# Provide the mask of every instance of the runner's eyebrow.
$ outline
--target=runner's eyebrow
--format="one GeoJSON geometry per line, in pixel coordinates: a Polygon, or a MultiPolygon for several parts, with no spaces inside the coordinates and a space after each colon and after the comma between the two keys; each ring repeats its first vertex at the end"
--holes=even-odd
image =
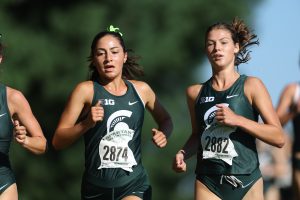
{"type": "MultiPolygon", "coordinates": [[[[121,48],[119,47],[113,47],[108,50],[113,50],[121,48]]],[[[106,51],[106,49],[102,48],[97,48],[96,51],[97,51],[101,50],[106,51]]]]}

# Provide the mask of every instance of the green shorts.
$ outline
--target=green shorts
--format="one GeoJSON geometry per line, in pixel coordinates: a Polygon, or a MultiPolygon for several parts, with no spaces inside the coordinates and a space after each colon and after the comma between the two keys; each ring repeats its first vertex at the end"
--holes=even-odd
{"type": "Polygon", "coordinates": [[[94,184],[83,181],[82,183],[81,190],[81,199],[84,200],[120,200],[125,197],[128,196],[132,196],[130,195],[136,196],[144,200],[151,200],[152,196],[152,189],[149,183],[148,177],[146,173],[141,173],[141,175],[136,177],[136,178],[127,184],[123,186],[119,187],[109,187],[107,188],[94,185],[94,184]]]}
{"type": "Polygon", "coordinates": [[[246,175],[213,175],[215,174],[209,175],[205,175],[201,174],[197,175],[196,179],[200,181],[203,184],[216,195],[223,200],[241,200],[255,183],[262,177],[260,170],[258,168],[251,173],[252,174],[246,175]]]}
{"type": "Polygon", "coordinates": [[[0,194],[4,192],[8,187],[15,183],[16,183],[15,177],[11,169],[7,167],[0,167],[0,194]]]}

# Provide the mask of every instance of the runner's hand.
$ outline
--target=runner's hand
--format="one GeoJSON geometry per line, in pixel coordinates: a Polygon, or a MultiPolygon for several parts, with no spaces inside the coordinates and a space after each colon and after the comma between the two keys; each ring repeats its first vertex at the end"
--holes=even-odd
{"type": "Polygon", "coordinates": [[[26,127],[21,125],[20,124],[18,120],[14,120],[14,127],[13,131],[15,140],[20,144],[23,145],[26,143],[27,139],[27,134],[26,127]]]}
{"type": "Polygon", "coordinates": [[[152,140],[156,146],[161,148],[165,147],[167,143],[167,139],[165,134],[161,131],[158,130],[154,128],[152,130],[153,135],[152,140]]]}
{"type": "Polygon", "coordinates": [[[87,125],[92,128],[93,127],[97,124],[95,123],[102,121],[104,117],[104,108],[102,106],[100,101],[99,101],[93,106],[92,106],[89,114],[86,120],[85,120],[87,125]]]}
{"type": "Polygon", "coordinates": [[[173,161],[173,169],[174,171],[179,173],[181,172],[185,172],[186,170],[186,164],[184,160],[184,155],[180,150],[176,155],[173,161]]]}

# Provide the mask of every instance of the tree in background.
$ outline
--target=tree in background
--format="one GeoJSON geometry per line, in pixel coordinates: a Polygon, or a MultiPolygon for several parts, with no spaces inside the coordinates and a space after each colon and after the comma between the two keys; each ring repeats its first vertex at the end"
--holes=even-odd
{"type": "MultiPolygon", "coordinates": [[[[150,140],[153,122],[146,114],[144,131],[149,132],[149,138],[144,133],[143,144],[144,164],[148,171],[153,187],[153,200],[185,200],[192,199],[193,187],[191,179],[194,179],[194,169],[190,168],[188,173],[180,175],[174,173],[171,169],[172,158],[180,145],[190,135],[190,125],[185,98],[185,88],[192,83],[203,81],[200,74],[195,78],[196,70],[204,60],[204,32],[207,26],[214,22],[231,20],[235,15],[247,20],[252,16],[248,14],[259,1],[223,1],[213,0],[209,1],[201,0],[177,1],[145,0],[141,1],[133,0],[120,1],[104,0],[42,0],[25,0],[21,1],[1,0],[0,9],[0,28],[6,48],[4,54],[10,59],[4,60],[0,75],[2,81],[24,92],[32,106],[33,111],[40,122],[49,142],[55,128],[67,98],[71,91],[78,82],[86,79],[88,74],[88,64],[87,59],[90,50],[89,46],[94,35],[111,24],[120,27],[128,48],[132,48],[139,55],[146,74],[144,78],[158,93],[159,97],[172,116],[174,123],[174,130],[167,147],[162,151],[157,151],[150,140]]],[[[45,156],[37,158],[24,151],[19,151],[18,145],[14,145],[12,163],[17,176],[21,200],[80,199],[81,176],[84,165],[82,140],[65,150],[56,152],[49,146],[49,151],[45,156]]]]}

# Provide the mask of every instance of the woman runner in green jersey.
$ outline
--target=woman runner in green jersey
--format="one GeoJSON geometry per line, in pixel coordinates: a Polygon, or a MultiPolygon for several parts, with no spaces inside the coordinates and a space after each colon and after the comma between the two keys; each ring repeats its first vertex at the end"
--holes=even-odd
{"type": "MultiPolygon", "coordinates": [[[[35,154],[41,154],[45,152],[46,148],[46,140],[44,136],[41,128],[38,122],[34,116],[32,112],[29,104],[26,99],[21,92],[17,90],[0,83],[0,200],[18,200],[18,194],[16,182],[15,177],[10,165],[9,152],[10,144],[13,138],[14,138],[16,142],[26,149],[35,154]]],[[[0,40],[0,63],[2,63],[3,55],[3,46],[0,40]]],[[[1,33],[0,38],[1,40],[1,33]]]]}
{"type": "Polygon", "coordinates": [[[136,58],[129,55],[124,43],[122,35],[117,28],[110,26],[108,30],[99,33],[95,36],[91,46],[90,61],[91,76],[89,81],[79,83],[72,93],[60,120],[52,141],[53,145],[56,149],[61,149],[67,147],[81,136],[84,136],[85,148],[85,170],[82,181],[81,196],[82,199],[107,200],[151,200],[151,187],[149,183],[147,175],[141,161],[141,134],[144,116],[144,108],[146,108],[152,115],[158,126],[152,129],[152,138],[155,145],[160,148],[165,147],[167,143],[167,138],[171,133],[173,127],[171,119],[169,114],[159,102],[155,94],[149,85],[142,81],[132,80],[136,76],[142,75],[143,72],[136,62],[136,58]]]}
{"type": "Polygon", "coordinates": [[[255,142],[255,139],[259,139],[269,144],[281,148],[284,144],[284,134],[278,118],[274,109],[268,92],[261,80],[257,78],[240,75],[235,68],[241,63],[247,62],[250,58],[249,56],[248,47],[254,44],[259,44],[256,39],[256,35],[252,34],[244,23],[240,19],[235,19],[231,24],[223,23],[218,23],[209,27],[206,33],[205,44],[206,53],[211,65],[212,71],[212,76],[209,80],[202,84],[193,85],[187,88],[187,99],[192,125],[192,133],[182,149],[176,155],[174,159],[173,168],[176,172],[182,172],[186,171],[186,165],[185,161],[197,152],[196,182],[195,180],[195,200],[215,200],[219,199],[226,200],[263,200],[263,183],[259,169],[259,165],[255,142]],[[258,123],[258,116],[260,115],[264,123],[258,123]]]}

